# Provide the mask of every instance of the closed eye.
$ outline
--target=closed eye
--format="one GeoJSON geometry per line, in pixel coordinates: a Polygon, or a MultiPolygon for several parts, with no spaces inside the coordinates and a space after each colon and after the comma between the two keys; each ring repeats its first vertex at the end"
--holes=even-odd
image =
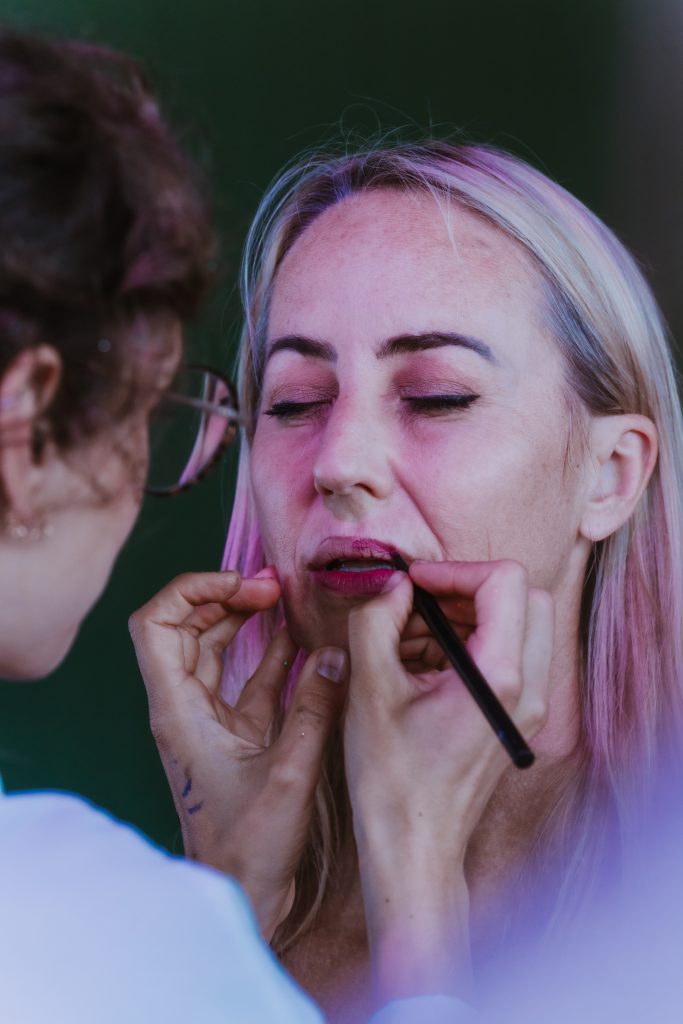
{"type": "Polygon", "coordinates": [[[326,399],[302,402],[282,401],[273,403],[270,408],[264,411],[265,415],[285,420],[300,417],[304,417],[309,416],[320,410],[324,406],[329,405],[330,401],[326,399]]]}
{"type": "Polygon", "coordinates": [[[466,408],[476,401],[481,396],[473,393],[460,393],[457,394],[402,395],[402,401],[408,404],[410,410],[416,413],[437,414],[466,408]]]}
{"type": "MultiPolygon", "coordinates": [[[[408,406],[411,412],[437,415],[467,408],[481,396],[471,393],[452,394],[403,395],[400,400],[408,406]]],[[[265,415],[282,420],[308,419],[314,416],[326,406],[331,404],[331,399],[318,399],[303,402],[291,401],[281,401],[273,403],[270,408],[264,411],[265,415]]]]}

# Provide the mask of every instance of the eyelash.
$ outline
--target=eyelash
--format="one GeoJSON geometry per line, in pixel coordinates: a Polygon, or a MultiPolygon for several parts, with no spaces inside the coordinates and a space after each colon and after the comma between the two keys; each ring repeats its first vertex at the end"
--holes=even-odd
{"type": "Polygon", "coordinates": [[[280,419],[285,419],[292,418],[296,416],[304,416],[320,409],[324,406],[330,404],[328,399],[303,402],[283,401],[274,403],[271,408],[265,411],[265,415],[280,419]]]}
{"type": "MultiPolygon", "coordinates": [[[[409,405],[411,412],[437,415],[441,412],[445,412],[464,409],[474,403],[480,396],[473,393],[465,394],[445,394],[418,396],[402,396],[401,401],[409,405]]],[[[282,420],[298,418],[310,418],[325,406],[330,404],[330,400],[325,399],[308,402],[298,402],[284,401],[274,403],[271,408],[264,411],[266,415],[282,420]]]]}
{"type": "Polygon", "coordinates": [[[438,414],[440,412],[465,409],[475,402],[480,396],[474,393],[464,394],[443,394],[419,396],[407,396],[401,400],[409,403],[412,411],[438,414]]]}

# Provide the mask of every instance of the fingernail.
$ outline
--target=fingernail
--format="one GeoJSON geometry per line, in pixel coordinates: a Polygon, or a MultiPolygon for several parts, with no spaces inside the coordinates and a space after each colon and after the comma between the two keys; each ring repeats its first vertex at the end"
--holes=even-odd
{"type": "Polygon", "coordinates": [[[386,593],[391,591],[397,587],[406,577],[407,574],[401,571],[396,570],[392,574],[386,581],[382,589],[382,593],[386,593]]]}
{"type": "Polygon", "coordinates": [[[222,574],[223,580],[227,583],[233,583],[237,581],[239,577],[239,573],[234,570],[222,570],[222,574]]]}
{"type": "Polygon", "coordinates": [[[330,647],[323,650],[320,654],[318,659],[317,670],[318,674],[336,683],[340,683],[345,678],[347,671],[348,657],[345,651],[339,648],[330,647]]]}
{"type": "Polygon", "coordinates": [[[256,579],[261,579],[268,578],[277,579],[278,575],[275,566],[270,565],[265,567],[255,574],[253,578],[256,579]]]}

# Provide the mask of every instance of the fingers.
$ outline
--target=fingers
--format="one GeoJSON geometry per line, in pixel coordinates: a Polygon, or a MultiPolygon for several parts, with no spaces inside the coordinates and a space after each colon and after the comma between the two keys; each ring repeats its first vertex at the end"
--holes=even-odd
{"type": "MultiPolygon", "coordinates": [[[[143,623],[151,622],[164,625],[178,625],[186,622],[195,611],[204,612],[208,607],[209,625],[215,620],[219,609],[229,602],[231,611],[254,611],[273,606],[281,594],[277,580],[267,578],[257,579],[242,579],[236,571],[213,573],[207,572],[182,574],[173,580],[130,617],[130,627],[132,633],[143,623]]],[[[201,620],[195,619],[197,625],[201,620]]]]}
{"type": "MultiPolygon", "coordinates": [[[[419,613],[414,612],[410,617],[401,635],[401,650],[403,646],[422,641],[433,639],[433,635],[422,617],[419,613]]],[[[450,625],[461,639],[466,640],[473,630],[476,624],[472,614],[472,621],[464,621],[462,616],[454,617],[453,613],[447,613],[447,601],[439,600],[439,605],[445,613],[450,625]]]]}
{"type": "Polygon", "coordinates": [[[217,659],[249,615],[272,607],[281,595],[278,581],[268,578],[242,580],[237,572],[220,573],[190,573],[177,577],[129,618],[129,627],[148,692],[154,690],[156,703],[165,695],[170,696],[197,668],[202,649],[208,651],[211,670],[204,682],[209,687],[217,683],[220,673],[216,671],[217,659]]]}
{"type": "MultiPolygon", "coordinates": [[[[453,628],[460,633],[468,634],[476,624],[476,615],[472,599],[439,597],[439,605],[453,628]]],[[[412,613],[402,633],[401,641],[422,637],[430,633],[422,617],[417,611],[412,613]]]]}
{"type": "Polygon", "coordinates": [[[519,694],[523,676],[522,665],[529,588],[527,570],[519,563],[511,560],[493,562],[474,563],[456,562],[432,563],[412,563],[411,576],[420,586],[434,594],[460,594],[473,599],[476,616],[476,627],[469,639],[467,645],[479,668],[496,690],[500,699],[505,703],[514,705],[519,694]]]}
{"type": "Polygon", "coordinates": [[[430,562],[415,560],[410,564],[410,575],[414,582],[436,596],[474,598],[478,590],[487,579],[501,567],[505,570],[505,566],[516,566],[522,568],[519,564],[510,560],[477,562],[458,562],[454,561],[430,562]]]}
{"type": "Polygon", "coordinates": [[[135,628],[139,622],[150,620],[167,624],[177,624],[185,620],[196,606],[222,602],[231,598],[238,590],[240,583],[240,575],[234,571],[223,573],[188,573],[178,576],[163,588],[131,617],[131,629],[135,628]]]}
{"type": "Polygon", "coordinates": [[[236,589],[216,606],[216,613],[212,615],[208,611],[212,606],[204,605],[193,609],[184,621],[185,628],[207,629],[212,625],[228,612],[239,625],[257,611],[263,611],[273,606],[280,597],[281,591],[277,581],[269,578],[255,579],[247,579],[241,578],[236,589]]]}
{"type": "Polygon", "coordinates": [[[401,642],[399,646],[399,656],[405,670],[413,674],[433,670],[443,670],[448,666],[449,662],[442,648],[433,637],[423,637],[401,642]]]}
{"type": "Polygon", "coordinates": [[[510,706],[517,701],[523,678],[522,661],[525,635],[528,598],[528,580],[526,571],[519,563],[505,562],[500,564],[481,584],[476,594],[477,627],[468,642],[468,647],[479,668],[494,686],[500,699],[510,706]]]}
{"type": "MultiPolygon", "coordinates": [[[[554,633],[554,606],[551,596],[544,590],[529,587],[526,570],[513,560],[487,563],[413,563],[410,572],[416,583],[435,594],[444,595],[462,594],[476,611],[476,627],[467,641],[468,648],[483,673],[528,740],[536,734],[547,719],[550,672],[554,633]]],[[[402,653],[416,655],[418,640],[412,638],[402,645],[402,653]]],[[[427,664],[434,664],[434,655],[429,653],[427,648],[424,658],[427,664]]],[[[418,637],[419,631],[414,627],[411,636],[418,637]]]]}
{"type": "Polygon", "coordinates": [[[199,641],[199,655],[195,671],[209,689],[217,693],[219,689],[222,673],[224,652],[240,628],[255,612],[267,610],[271,606],[273,595],[279,591],[261,586],[261,579],[273,579],[268,568],[251,579],[242,579],[239,588],[229,602],[201,606],[193,611],[185,620],[182,627],[184,634],[189,633],[199,641]]]}
{"type": "Polygon", "coordinates": [[[250,718],[265,735],[271,725],[277,709],[280,697],[287,680],[290,669],[298,651],[298,648],[285,629],[279,631],[270,643],[259,666],[244,687],[235,706],[235,710],[250,718]]]}
{"type": "Polygon", "coordinates": [[[342,712],[346,698],[349,670],[349,658],[344,650],[334,647],[324,647],[311,654],[304,665],[290,704],[286,712],[281,733],[276,743],[281,781],[287,785],[308,786],[311,794],[319,780],[325,746],[342,712]]]}
{"type": "Polygon", "coordinates": [[[390,582],[393,586],[377,597],[353,608],[349,616],[349,642],[351,661],[354,673],[358,670],[369,685],[376,683],[383,688],[387,675],[391,676],[392,670],[399,667],[398,647],[404,630],[412,613],[413,589],[410,578],[403,574],[395,573],[390,582]]]}

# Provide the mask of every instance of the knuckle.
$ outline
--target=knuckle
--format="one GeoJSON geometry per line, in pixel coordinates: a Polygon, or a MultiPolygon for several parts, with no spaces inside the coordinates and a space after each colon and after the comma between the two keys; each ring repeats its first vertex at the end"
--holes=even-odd
{"type": "Polygon", "coordinates": [[[275,791],[286,791],[299,789],[307,779],[306,773],[302,769],[300,765],[291,758],[287,758],[279,761],[273,765],[270,775],[270,783],[275,791]]]}
{"type": "Polygon", "coordinates": [[[304,726],[311,726],[315,728],[324,728],[329,721],[332,702],[327,693],[317,692],[312,692],[307,694],[305,699],[296,703],[293,709],[293,715],[299,725],[304,726]]]}
{"type": "Polygon", "coordinates": [[[502,559],[497,565],[494,571],[497,580],[501,583],[519,586],[528,584],[528,572],[525,566],[521,563],[512,559],[502,559]]]}
{"type": "Polygon", "coordinates": [[[147,606],[145,605],[133,612],[128,619],[128,629],[130,636],[134,639],[143,632],[146,624],[146,610],[147,606]]]}
{"type": "Polygon", "coordinates": [[[539,731],[547,721],[549,708],[547,700],[540,697],[534,697],[528,703],[525,710],[525,719],[529,730],[534,733],[539,731]]]}
{"type": "Polygon", "coordinates": [[[554,600],[552,596],[548,591],[541,588],[532,587],[529,591],[529,601],[533,604],[535,608],[544,613],[549,617],[554,616],[554,600]]]}
{"type": "Polygon", "coordinates": [[[495,673],[491,673],[491,677],[495,679],[495,688],[499,697],[503,702],[508,703],[517,699],[520,693],[522,682],[520,666],[516,662],[505,660],[500,660],[496,666],[495,673]]]}

